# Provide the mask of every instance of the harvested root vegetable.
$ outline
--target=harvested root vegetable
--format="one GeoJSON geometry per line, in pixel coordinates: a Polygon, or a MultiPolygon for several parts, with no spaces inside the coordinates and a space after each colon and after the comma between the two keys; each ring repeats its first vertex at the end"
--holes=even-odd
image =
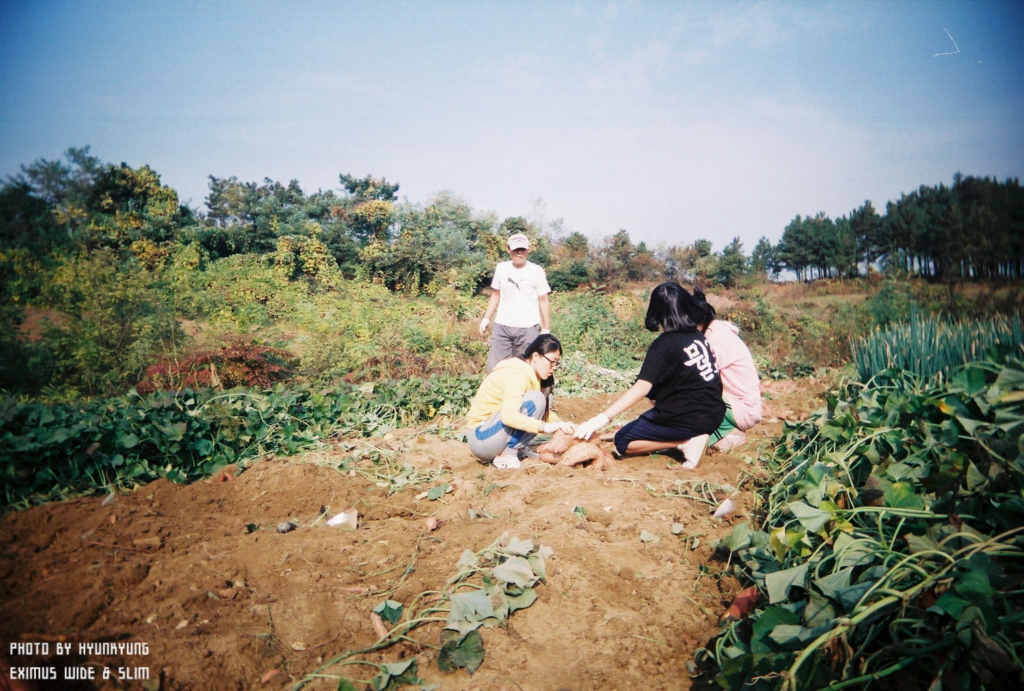
{"type": "Polygon", "coordinates": [[[376,612],[371,612],[370,617],[371,624],[378,637],[378,640],[382,639],[388,636],[389,632],[383,622],[382,618],[376,612]]]}
{"type": "Polygon", "coordinates": [[[551,440],[539,446],[537,449],[538,454],[543,454],[546,452],[556,455],[565,453],[576,441],[573,436],[560,431],[556,431],[551,440]]]}
{"type": "Polygon", "coordinates": [[[721,617],[722,621],[734,620],[737,621],[742,619],[749,615],[756,607],[759,600],[759,595],[756,587],[752,586],[740,592],[735,598],[731,605],[721,617]]]}
{"type": "Polygon", "coordinates": [[[550,441],[537,447],[538,457],[541,461],[551,464],[572,467],[591,462],[594,469],[602,470],[615,464],[613,456],[595,443],[576,439],[571,435],[557,431],[550,441]]]}
{"type": "Polygon", "coordinates": [[[440,523],[438,519],[434,517],[429,517],[425,519],[425,526],[428,531],[434,531],[438,529],[440,525],[440,523]]]}
{"type": "Polygon", "coordinates": [[[598,470],[603,470],[604,468],[615,464],[615,461],[611,454],[607,452],[594,443],[585,442],[581,442],[574,445],[563,453],[558,465],[572,467],[593,461],[592,467],[598,470]]]}

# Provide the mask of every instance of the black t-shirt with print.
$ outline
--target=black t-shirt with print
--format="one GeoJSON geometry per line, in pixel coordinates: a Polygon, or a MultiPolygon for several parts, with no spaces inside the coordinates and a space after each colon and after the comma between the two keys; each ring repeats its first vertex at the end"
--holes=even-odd
{"type": "Polygon", "coordinates": [[[710,433],[717,429],[725,415],[721,378],[711,348],[701,332],[686,333],[670,332],[659,335],[648,349],[637,379],[653,384],[648,397],[655,402],[653,420],[656,424],[687,429],[700,433],[710,433]]]}

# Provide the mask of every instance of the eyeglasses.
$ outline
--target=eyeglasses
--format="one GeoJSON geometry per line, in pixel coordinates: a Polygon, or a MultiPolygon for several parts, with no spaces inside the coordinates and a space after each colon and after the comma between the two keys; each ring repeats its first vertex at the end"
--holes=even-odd
{"type": "Polygon", "coordinates": [[[559,365],[559,361],[550,359],[546,355],[542,354],[539,354],[552,365],[552,370],[558,369],[559,365]]]}

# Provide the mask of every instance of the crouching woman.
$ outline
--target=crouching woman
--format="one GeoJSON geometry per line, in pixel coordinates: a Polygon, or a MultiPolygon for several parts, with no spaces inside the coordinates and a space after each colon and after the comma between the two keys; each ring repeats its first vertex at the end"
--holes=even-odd
{"type": "Polygon", "coordinates": [[[498,469],[520,468],[522,458],[530,455],[527,445],[536,434],[560,431],[570,434],[576,429],[571,423],[560,421],[551,408],[551,391],[554,386],[554,373],[562,354],[561,344],[549,333],[537,337],[520,356],[501,361],[483,381],[471,404],[467,419],[469,448],[480,460],[493,463],[498,469]]]}
{"type": "Polygon", "coordinates": [[[722,382],[713,353],[699,327],[710,321],[706,302],[696,299],[676,283],[664,283],[653,289],[644,325],[649,331],[662,331],[649,347],[635,384],[602,413],[578,426],[575,437],[586,439],[610,420],[646,397],[653,401],[653,407],[622,427],[614,436],[615,449],[620,454],[647,454],[658,451],[677,449],[684,455],[684,468],[694,470],[705,450],[711,433],[719,427],[725,415],[725,404],[722,398],[722,382]]]}

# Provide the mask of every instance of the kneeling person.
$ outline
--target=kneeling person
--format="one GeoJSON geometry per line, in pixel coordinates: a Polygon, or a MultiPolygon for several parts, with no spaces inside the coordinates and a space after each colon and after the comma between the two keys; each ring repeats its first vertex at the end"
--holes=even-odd
{"type": "Polygon", "coordinates": [[[538,433],[552,433],[560,431],[570,434],[576,429],[571,423],[560,421],[551,408],[551,391],[554,386],[554,372],[562,353],[559,341],[550,334],[539,335],[520,356],[502,360],[483,381],[471,404],[467,419],[470,450],[482,461],[493,462],[496,467],[506,469],[520,467],[521,456],[528,454],[527,445],[538,433]]]}

